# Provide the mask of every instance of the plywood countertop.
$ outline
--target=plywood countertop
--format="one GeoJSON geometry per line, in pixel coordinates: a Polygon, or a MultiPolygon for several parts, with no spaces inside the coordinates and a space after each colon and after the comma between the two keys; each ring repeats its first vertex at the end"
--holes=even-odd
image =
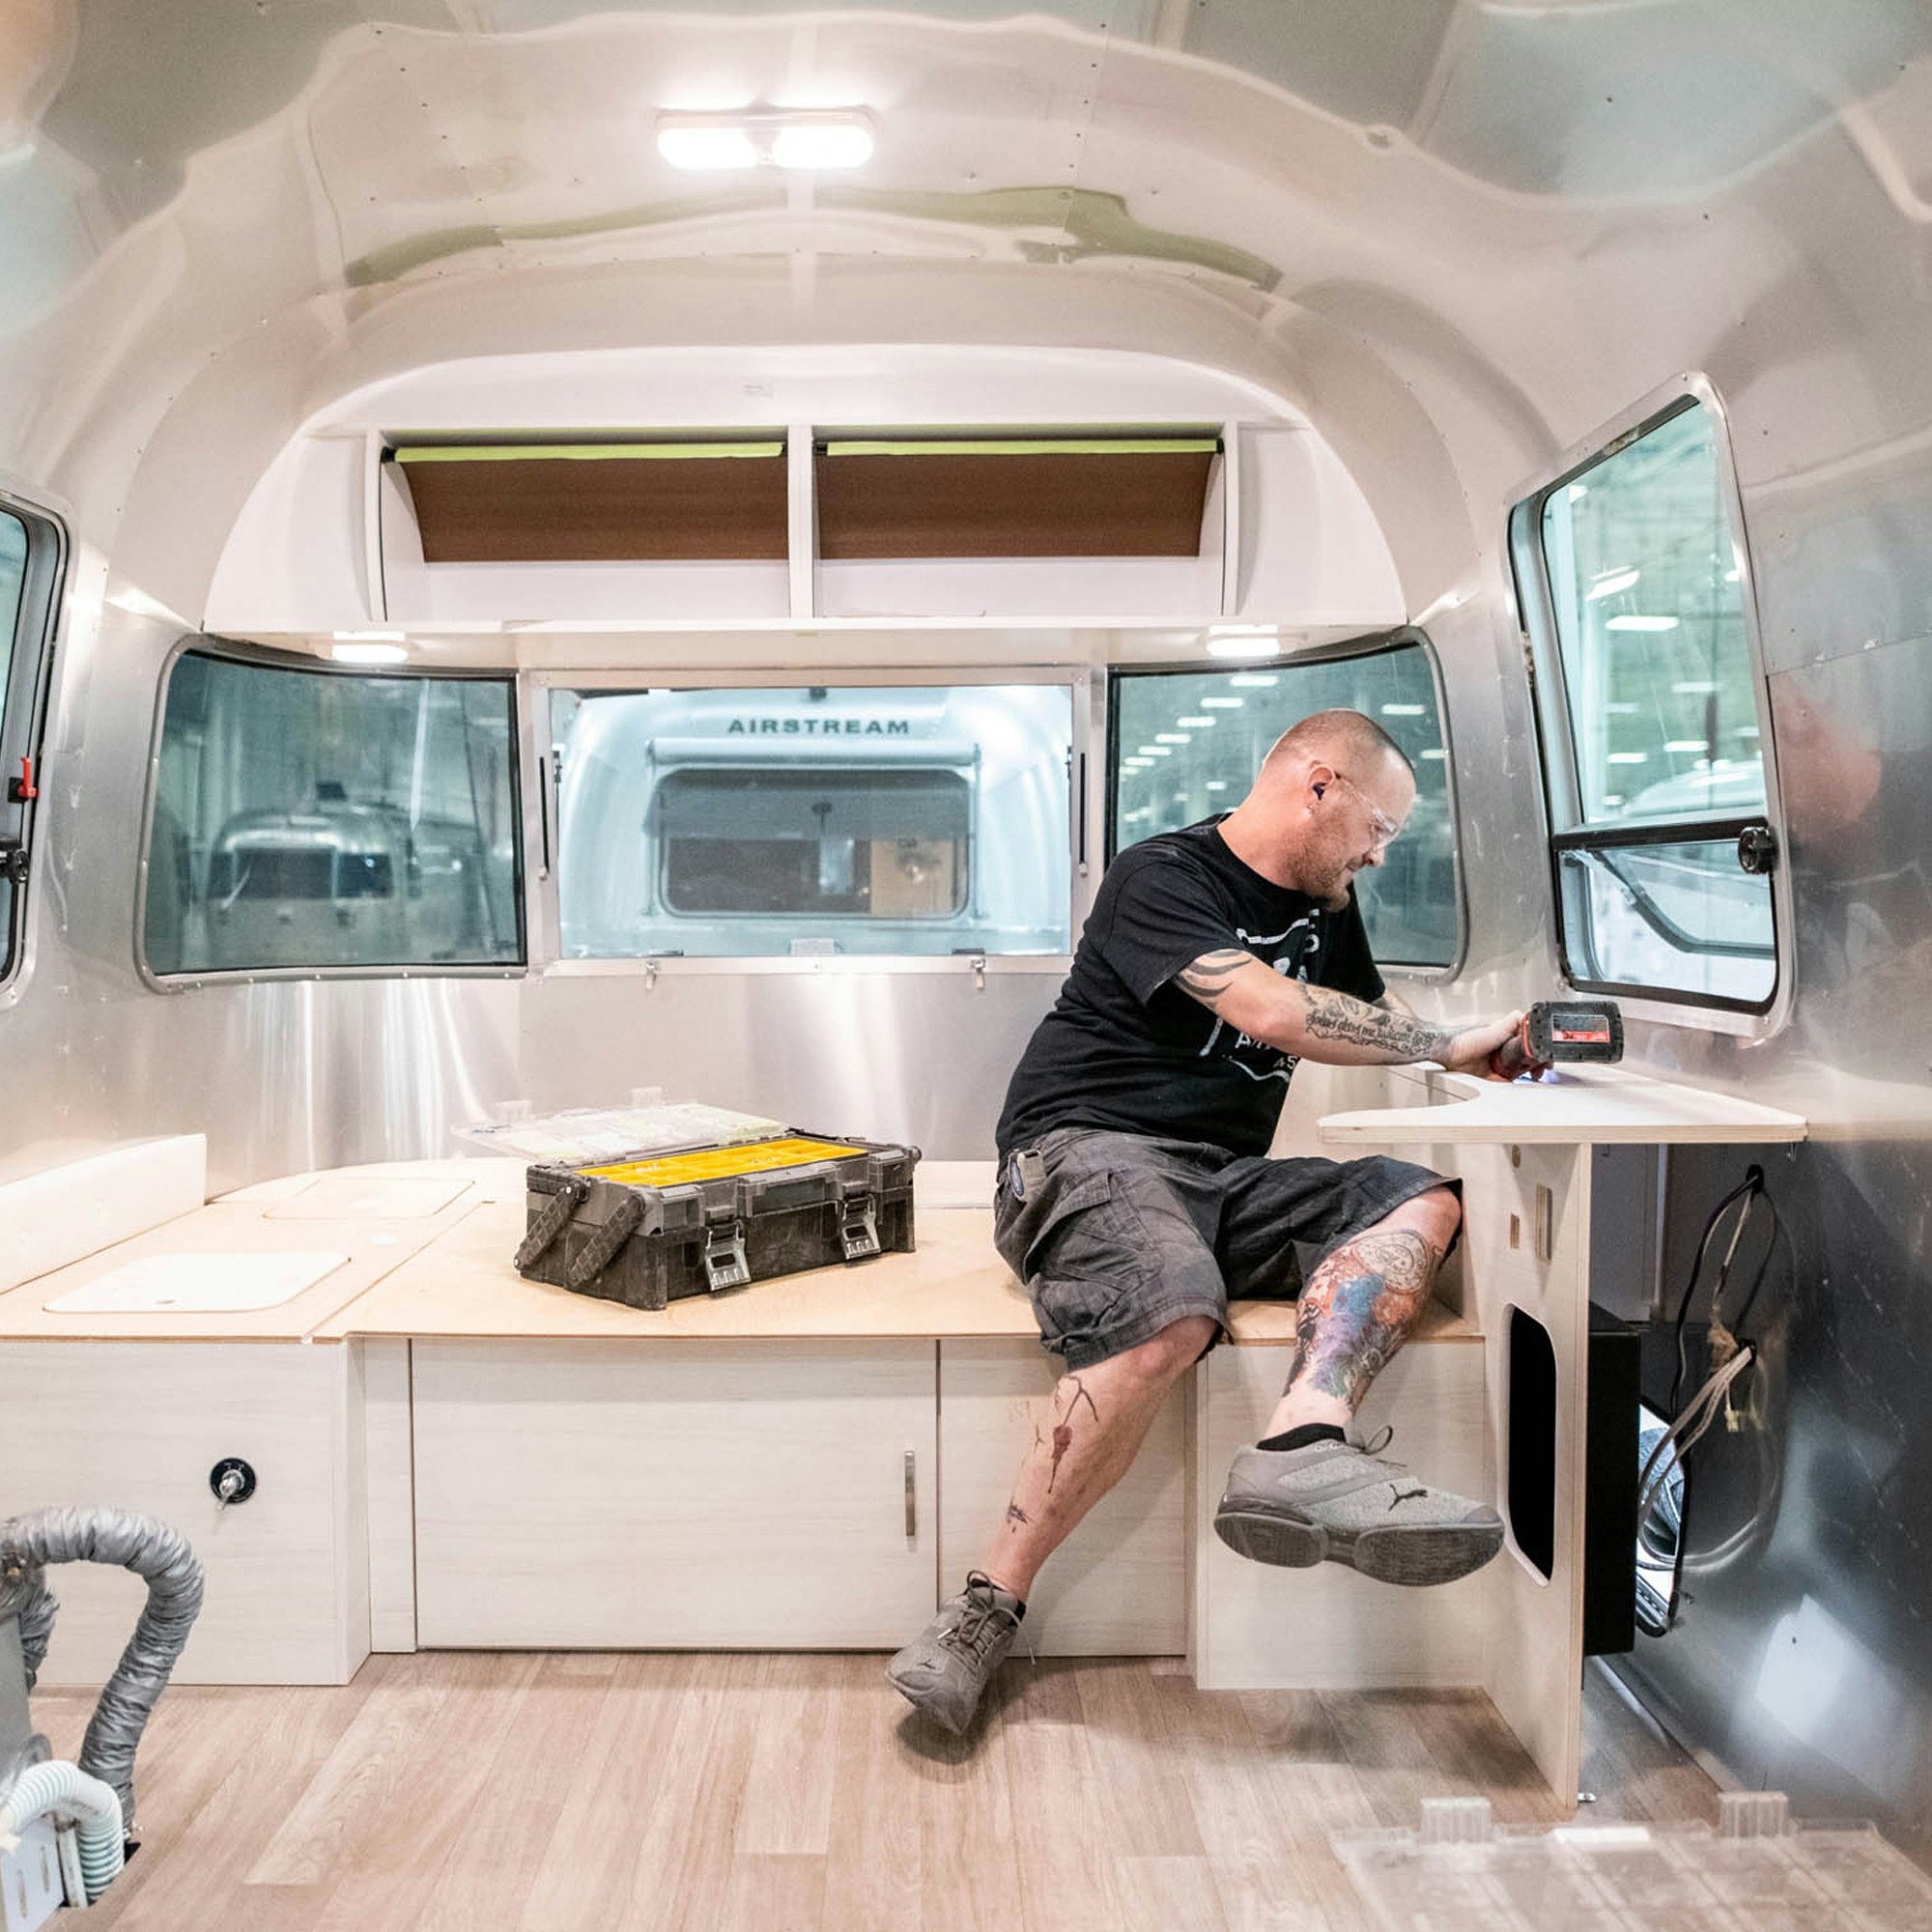
{"type": "Polygon", "coordinates": [[[1376,1108],[1326,1115],[1317,1124],[1321,1143],[1343,1148],[1490,1143],[1598,1145],[1614,1143],[1642,1145],[1787,1143],[1806,1138],[1804,1117],[1719,1091],[1683,1087],[1615,1066],[1564,1066],[1553,1079],[1506,1083],[1432,1070],[1424,1075],[1402,1069],[1429,1099],[1415,1106],[1376,1108]]]}
{"type": "MultiPolygon", "coordinates": [[[[335,1342],[359,1338],[523,1340],[872,1338],[1036,1338],[1028,1297],[993,1249],[991,1208],[927,1204],[987,1198],[990,1163],[931,1163],[922,1178],[917,1252],[783,1277],[716,1296],[691,1297],[653,1314],[525,1280],[511,1264],[526,1224],[524,1166],[515,1160],[481,1159],[383,1164],[294,1176],[256,1184],[0,1297],[0,1340],[335,1342]],[[46,1303],[129,1261],[149,1255],[287,1252],[335,1250],[349,1259],[310,1290],[276,1308],[234,1313],[79,1314],[48,1310],[46,1303]]],[[[1236,1342],[1280,1343],[1293,1340],[1293,1303],[1236,1302],[1231,1322],[1236,1342]]],[[[1476,1333],[1439,1304],[1433,1306],[1419,1340],[1477,1340],[1476,1333]]]]}
{"type": "MultiPolygon", "coordinates": [[[[428,1198],[444,1204],[434,1211],[402,1218],[351,1211],[296,1218],[276,1215],[271,1210],[303,1193],[299,1185],[265,1202],[217,1201],[0,1294],[0,1340],[306,1341],[326,1319],[355,1300],[399,1265],[451,1232],[472,1208],[481,1190],[466,1179],[440,1182],[428,1198]],[[296,1297],[269,1308],[240,1311],[127,1313],[63,1311],[46,1305],[121,1269],[128,1263],[158,1257],[260,1255],[322,1253],[344,1256],[343,1262],[296,1297]]],[[[304,1184],[325,1177],[303,1176],[304,1184]]]]}

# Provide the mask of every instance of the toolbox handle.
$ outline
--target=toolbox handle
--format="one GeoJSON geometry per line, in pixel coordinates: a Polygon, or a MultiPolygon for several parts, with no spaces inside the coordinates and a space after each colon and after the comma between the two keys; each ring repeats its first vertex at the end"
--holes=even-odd
{"type": "Polygon", "coordinates": [[[529,1230],[516,1253],[514,1264],[520,1272],[527,1273],[561,1235],[572,1219],[577,1207],[588,1192],[588,1185],[573,1178],[564,1181],[552,1196],[550,1204],[529,1230]]]}
{"type": "Polygon", "coordinates": [[[566,1287],[580,1291],[595,1279],[628,1240],[642,1217],[643,1200],[636,1193],[626,1193],[618,1201],[607,1221],[593,1233],[566,1268],[566,1287]]]}

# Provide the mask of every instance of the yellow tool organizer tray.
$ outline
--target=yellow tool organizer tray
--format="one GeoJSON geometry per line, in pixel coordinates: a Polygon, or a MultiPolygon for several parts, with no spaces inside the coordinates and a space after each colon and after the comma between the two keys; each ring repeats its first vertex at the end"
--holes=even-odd
{"type": "Polygon", "coordinates": [[[758,1173],[827,1159],[863,1156],[869,1151],[864,1147],[802,1138],[787,1138],[741,1145],[701,1149],[682,1153],[579,1169],[583,1175],[633,1185],[663,1187],[758,1173]]]}

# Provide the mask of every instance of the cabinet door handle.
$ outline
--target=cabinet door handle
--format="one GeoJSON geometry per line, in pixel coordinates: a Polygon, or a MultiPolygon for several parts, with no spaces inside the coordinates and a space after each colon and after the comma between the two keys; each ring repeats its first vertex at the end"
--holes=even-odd
{"type": "Polygon", "coordinates": [[[904,1533],[909,1546],[916,1543],[918,1530],[916,1468],[916,1452],[908,1448],[904,1454],[904,1533]]]}

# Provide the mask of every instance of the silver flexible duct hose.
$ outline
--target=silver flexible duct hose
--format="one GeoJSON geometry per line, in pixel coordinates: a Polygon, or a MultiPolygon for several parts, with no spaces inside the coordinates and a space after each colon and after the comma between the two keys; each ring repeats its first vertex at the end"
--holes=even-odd
{"type": "Polygon", "coordinates": [[[146,1580],[150,1594],[132,1636],[99,1698],[78,1759],[82,1771],[108,1785],[119,1796],[127,1831],[134,1827],[133,1763],[146,1723],[186,1641],[202,1603],[204,1573],[181,1533],[153,1518],[115,1510],[48,1509],[0,1523],[0,1618],[13,1613],[19,1622],[27,1686],[31,1690],[46,1650],[58,1603],[44,1582],[45,1565],[83,1560],[126,1568],[146,1580]]]}

